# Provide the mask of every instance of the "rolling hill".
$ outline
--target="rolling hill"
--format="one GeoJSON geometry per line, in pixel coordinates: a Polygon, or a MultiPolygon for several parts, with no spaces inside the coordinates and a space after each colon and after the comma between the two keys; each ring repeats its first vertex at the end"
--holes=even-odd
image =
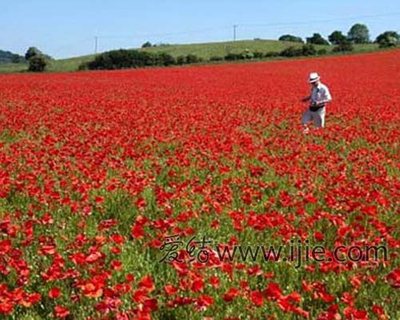
{"type": "Polygon", "coordinates": [[[0,50],[0,64],[7,64],[11,63],[20,62],[24,60],[24,57],[21,56],[17,54],[13,53],[9,51],[0,50]]]}
{"type": "MultiPolygon", "coordinates": [[[[300,43],[272,40],[242,40],[240,41],[218,42],[209,43],[187,44],[165,45],[161,46],[137,49],[149,52],[165,52],[175,57],[182,55],[194,54],[207,60],[214,56],[218,56],[222,57],[229,53],[240,53],[247,49],[252,52],[258,51],[261,52],[279,52],[288,47],[293,46],[297,47],[303,45],[300,43]]],[[[54,60],[50,61],[48,66],[47,71],[52,72],[61,72],[76,71],[81,63],[87,62],[93,59],[95,55],[87,55],[83,56],[64,59],[54,60]]],[[[0,73],[22,72],[27,70],[27,63],[8,63],[6,64],[0,64],[0,73]]],[[[363,52],[378,50],[378,45],[373,44],[354,45],[354,52],[363,52]]],[[[334,46],[317,45],[316,49],[326,49],[329,54],[334,46]]]]}

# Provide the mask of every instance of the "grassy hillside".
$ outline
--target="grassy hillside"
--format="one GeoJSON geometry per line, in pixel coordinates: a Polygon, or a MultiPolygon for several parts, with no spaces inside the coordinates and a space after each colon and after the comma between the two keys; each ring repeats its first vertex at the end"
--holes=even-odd
{"type": "MultiPolygon", "coordinates": [[[[194,54],[205,59],[208,59],[213,56],[224,56],[230,53],[240,53],[247,49],[252,52],[258,51],[261,52],[269,52],[267,51],[279,52],[291,46],[299,47],[303,45],[300,43],[272,40],[244,40],[240,41],[221,42],[209,43],[193,44],[171,45],[139,49],[148,52],[158,52],[162,51],[170,54],[176,57],[182,55],[194,54]]],[[[379,48],[374,44],[367,44],[365,45],[355,45],[355,51],[360,52],[373,50],[379,48]]],[[[325,48],[328,51],[332,50],[333,46],[316,45],[317,50],[325,48]]]]}
{"type": "MultiPolygon", "coordinates": [[[[299,46],[303,45],[299,43],[270,40],[244,40],[242,41],[238,41],[192,44],[170,45],[140,49],[141,50],[149,52],[166,52],[176,57],[182,55],[194,54],[205,59],[208,59],[213,56],[220,56],[222,57],[229,53],[240,53],[247,49],[252,52],[258,51],[263,52],[273,51],[278,52],[290,46],[299,46]]],[[[81,63],[89,61],[93,59],[95,55],[87,55],[85,56],[77,57],[66,59],[55,60],[51,61],[47,69],[48,71],[53,72],[76,71],[81,63]]],[[[6,73],[26,71],[28,66],[25,64],[0,64],[0,73],[6,73]]],[[[354,52],[361,52],[372,51],[378,49],[377,44],[368,44],[364,45],[354,45],[354,52]]],[[[325,48],[328,52],[332,50],[333,46],[322,46],[316,46],[317,50],[325,48]]]]}
{"type": "Polygon", "coordinates": [[[24,57],[17,54],[13,53],[9,51],[0,50],[0,64],[8,63],[12,63],[14,61],[20,61],[20,62],[24,61],[24,57]]]}
{"type": "Polygon", "coordinates": [[[48,67],[49,72],[50,71],[58,72],[67,71],[75,71],[78,69],[79,65],[83,63],[88,62],[94,59],[95,55],[87,55],[85,56],[75,57],[73,58],[56,60],[52,61],[48,67]]]}
{"type": "MultiPolygon", "coordinates": [[[[271,40],[245,40],[241,41],[220,42],[210,43],[192,44],[172,45],[140,49],[149,52],[158,52],[162,51],[170,54],[176,57],[182,55],[194,54],[205,59],[208,59],[213,56],[224,56],[230,53],[240,53],[247,49],[252,52],[256,51],[265,52],[271,51],[278,52],[290,46],[301,46],[301,43],[286,42],[271,40]]],[[[322,48],[325,46],[317,46],[322,48]]]]}

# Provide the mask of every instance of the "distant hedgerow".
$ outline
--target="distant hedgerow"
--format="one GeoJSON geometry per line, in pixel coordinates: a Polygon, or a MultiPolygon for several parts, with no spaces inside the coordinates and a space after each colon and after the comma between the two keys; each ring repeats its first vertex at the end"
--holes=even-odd
{"type": "Polygon", "coordinates": [[[113,50],[97,55],[94,60],[80,65],[78,70],[106,70],[132,68],[138,68],[152,66],[166,66],[196,63],[203,61],[202,58],[192,54],[179,56],[176,58],[170,54],[165,52],[160,52],[154,53],[146,51],[132,50],[121,49],[119,50],[113,50]]]}

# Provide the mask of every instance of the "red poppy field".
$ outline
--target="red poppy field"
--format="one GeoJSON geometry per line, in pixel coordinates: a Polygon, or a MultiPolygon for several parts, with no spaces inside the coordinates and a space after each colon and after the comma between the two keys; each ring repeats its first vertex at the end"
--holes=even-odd
{"type": "Polygon", "coordinates": [[[15,319],[317,319],[400,319],[400,161],[400,50],[391,50],[377,53],[301,60],[102,72],[0,75],[0,317],[15,319]],[[316,70],[331,90],[333,101],[327,108],[326,128],[304,135],[301,130],[301,116],[306,106],[300,100],[309,93],[308,73],[316,70]],[[266,255],[264,248],[283,246],[290,256],[266,255]],[[365,246],[376,246],[375,254],[364,250],[365,246]],[[302,255],[293,245],[301,245],[306,250],[302,255]],[[319,245],[318,255],[308,249],[319,245]]]}

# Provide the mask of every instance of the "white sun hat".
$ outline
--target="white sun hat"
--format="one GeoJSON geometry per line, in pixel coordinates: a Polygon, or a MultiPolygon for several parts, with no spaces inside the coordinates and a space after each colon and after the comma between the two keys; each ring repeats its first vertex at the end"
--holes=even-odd
{"type": "Polygon", "coordinates": [[[313,83],[321,79],[320,78],[320,77],[318,73],[314,72],[312,72],[311,74],[310,72],[309,79],[309,83],[313,83]]]}

